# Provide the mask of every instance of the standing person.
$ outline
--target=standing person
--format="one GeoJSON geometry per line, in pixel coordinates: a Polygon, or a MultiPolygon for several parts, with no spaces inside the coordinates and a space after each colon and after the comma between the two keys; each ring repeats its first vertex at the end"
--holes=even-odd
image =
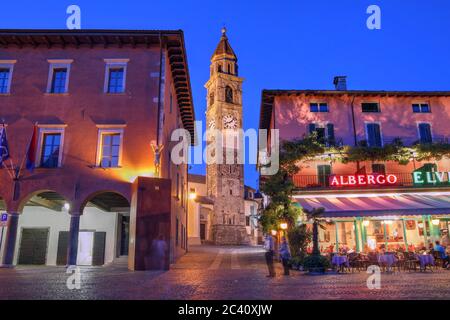
{"type": "Polygon", "coordinates": [[[290,271],[289,263],[291,256],[290,250],[287,242],[286,237],[282,237],[282,242],[280,246],[279,251],[282,262],[282,263],[284,270],[284,275],[289,275],[289,269],[290,271]]]}
{"type": "Polygon", "coordinates": [[[157,239],[154,239],[152,243],[151,252],[153,259],[153,266],[157,268],[157,270],[166,270],[166,252],[168,248],[168,247],[163,235],[159,235],[157,239]]]}
{"type": "Polygon", "coordinates": [[[265,239],[265,243],[264,247],[266,251],[265,253],[265,257],[268,268],[269,274],[267,277],[275,277],[275,272],[273,263],[274,251],[274,243],[273,238],[272,236],[268,234],[265,239]]]}

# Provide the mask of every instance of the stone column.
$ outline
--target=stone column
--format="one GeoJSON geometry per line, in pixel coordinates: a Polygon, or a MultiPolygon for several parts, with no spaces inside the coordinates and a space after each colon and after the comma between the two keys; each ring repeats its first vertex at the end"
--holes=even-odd
{"type": "Polygon", "coordinates": [[[7,230],[3,260],[3,267],[12,267],[13,265],[17,235],[18,223],[20,214],[15,212],[10,212],[12,213],[8,213],[8,218],[9,222],[7,230]]]}
{"type": "Polygon", "coordinates": [[[67,263],[69,266],[78,264],[77,263],[78,240],[79,233],[80,215],[79,213],[71,213],[70,227],[68,244],[67,257],[67,263]]]}

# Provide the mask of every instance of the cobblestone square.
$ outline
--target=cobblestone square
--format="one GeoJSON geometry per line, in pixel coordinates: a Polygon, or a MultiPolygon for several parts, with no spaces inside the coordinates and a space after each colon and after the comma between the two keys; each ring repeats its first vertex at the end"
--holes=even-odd
{"type": "Polygon", "coordinates": [[[364,272],[356,272],[352,274],[333,274],[321,276],[306,275],[302,272],[294,271],[287,277],[281,275],[281,265],[277,264],[277,277],[273,279],[268,278],[262,249],[258,247],[219,247],[199,246],[193,248],[166,272],[136,272],[128,271],[124,262],[120,262],[104,267],[81,267],[81,289],[68,290],[66,283],[69,276],[63,267],[41,267],[19,266],[14,269],[0,269],[0,299],[7,299],[144,299],[266,299],[408,299],[450,299],[450,272],[445,270],[435,270],[424,273],[416,272],[396,272],[392,274],[381,274],[381,290],[369,290],[366,285],[368,275],[364,272]]]}

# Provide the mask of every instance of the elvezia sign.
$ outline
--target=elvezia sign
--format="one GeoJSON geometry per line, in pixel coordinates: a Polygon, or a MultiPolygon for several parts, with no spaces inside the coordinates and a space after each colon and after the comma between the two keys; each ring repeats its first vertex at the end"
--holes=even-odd
{"type": "Polygon", "coordinates": [[[413,180],[414,184],[431,184],[448,183],[450,180],[450,172],[427,172],[415,171],[417,172],[413,172],[413,180]]]}

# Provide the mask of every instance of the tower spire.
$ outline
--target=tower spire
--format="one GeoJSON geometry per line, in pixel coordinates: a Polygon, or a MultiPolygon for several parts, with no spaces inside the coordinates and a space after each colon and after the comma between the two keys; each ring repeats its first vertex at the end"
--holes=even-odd
{"type": "Polygon", "coordinates": [[[226,35],[227,30],[225,26],[220,30],[222,34],[219,43],[217,46],[211,59],[213,60],[216,59],[220,59],[224,57],[230,58],[235,61],[237,61],[237,57],[228,40],[227,33],[226,35]]]}

